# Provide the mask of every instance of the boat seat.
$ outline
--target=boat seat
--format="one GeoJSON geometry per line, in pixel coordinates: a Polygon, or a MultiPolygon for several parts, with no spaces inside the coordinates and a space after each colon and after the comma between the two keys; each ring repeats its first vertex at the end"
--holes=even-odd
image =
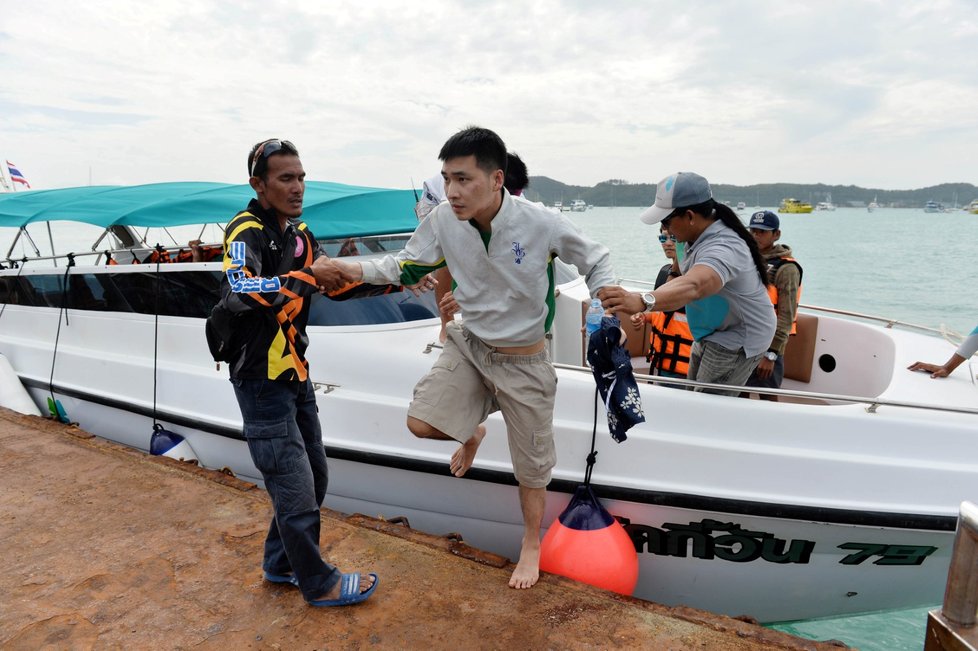
{"type": "Polygon", "coordinates": [[[790,379],[805,383],[810,383],[814,362],[814,356],[817,339],[818,317],[808,314],[798,313],[796,324],[796,334],[789,336],[788,342],[784,356],[784,377],[790,379]]]}

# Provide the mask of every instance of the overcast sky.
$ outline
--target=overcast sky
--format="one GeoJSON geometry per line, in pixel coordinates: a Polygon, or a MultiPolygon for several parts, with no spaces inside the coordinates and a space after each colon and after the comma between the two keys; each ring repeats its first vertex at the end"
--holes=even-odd
{"type": "Polygon", "coordinates": [[[848,0],[693,2],[563,0],[386,2],[366,0],[292,3],[270,1],[26,2],[0,1],[0,156],[15,163],[35,188],[189,180],[246,182],[246,155],[253,142],[270,137],[290,138],[299,148],[309,179],[404,188],[438,172],[437,152],[448,135],[472,123],[493,129],[527,162],[531,174],[589,186],[612,177],[649,183],[679,169],[699,172],[715,183],[819,182],[901,190],[957,181],[978,183],[978,10],[974,0],[876,1],[848,0]]]}

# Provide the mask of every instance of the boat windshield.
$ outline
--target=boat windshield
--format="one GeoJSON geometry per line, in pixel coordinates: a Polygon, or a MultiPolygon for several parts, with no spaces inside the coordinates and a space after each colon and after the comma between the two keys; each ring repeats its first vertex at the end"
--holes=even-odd
{"type": "MultiPolygon", "coordinates": [[[[64,271],[16,273],[15,269],[6,271],[0,278],[0,303],[34,307],[59,308],[66,302],[68,309],[95,312],[134,313],[177,317],[206,318],[217,301],[221,274],[220,270],[182,269],[176,266],[163,267],[158,280],[154,265],[119,266],[93,272],[72,272],[67,277],[67,286],[64,271]]],[[[311,300],[309,326],[379,325],[435,318],[438,314],[433,291],[416,298],[411,292],[390,286],[366,286],[346,300],[334,300],[316,293],[311,300]]]]}

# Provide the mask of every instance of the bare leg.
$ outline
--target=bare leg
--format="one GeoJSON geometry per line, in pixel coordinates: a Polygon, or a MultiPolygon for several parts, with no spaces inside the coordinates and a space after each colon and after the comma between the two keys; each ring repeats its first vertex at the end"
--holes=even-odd
{"type": "Polygon", "coordinates": [[[532,587],[538,581],[539,575],[540,545],[540,534],[545,505],[546,493],[546,488],[531,488],[520,485],[519,490],[520,502],[524,520],[524,533],[519,560],[509,582],[509,586],[516,589],[526,589],[532,587]]]}
{"type": "Polygon", "coordinates": [[[484,424],[480,424],[471,438],[463,444],[453,453],[450,464],[450,469],[453,475],[457,477],[462,477],[472,465],[478,449],[486,433],[486,428],[484,424]]]}
{"type": "Polygon", "coordinates": [[[408,415],[406,424],[408,428],[416,437],[438,440],[457,440],[435,428],[426,422],[408,415]]]}

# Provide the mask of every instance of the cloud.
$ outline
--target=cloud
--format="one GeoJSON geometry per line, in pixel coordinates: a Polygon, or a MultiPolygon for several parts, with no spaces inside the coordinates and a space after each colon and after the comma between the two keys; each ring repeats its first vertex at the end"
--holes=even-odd
{"type": "Polygon", "coordinates": [[[87,183],[89,167],[96,182],[136,182],[187,179],[242,181],[243,158],[252,143],[273,135],[295,140],[312,178],[402,187],[437,170],[436,154],[446,136],[469,123],[495,128],[527,161],[531,172],[586,186],[611,177],[650,182],[675,169],[694,169],[721,183],[801,181],[900,187],[978,178],[978,161],[962,143],[974,142],[978,125],[972,111],[978,91],[978,57],[972,56],[978,21],[969,0],[899,3],[830,0],[793,3],[753,0],[738,3],[547,0],[536,2],[432,0],[421,9],[398,2],[337,0],[315,6],[280,1],[105,3],[98,10],[64,0],[7,7],[0,44],[6,79],[0,94],[5,123],[2,154],[17,160],[37,188],[87,183]]]}

